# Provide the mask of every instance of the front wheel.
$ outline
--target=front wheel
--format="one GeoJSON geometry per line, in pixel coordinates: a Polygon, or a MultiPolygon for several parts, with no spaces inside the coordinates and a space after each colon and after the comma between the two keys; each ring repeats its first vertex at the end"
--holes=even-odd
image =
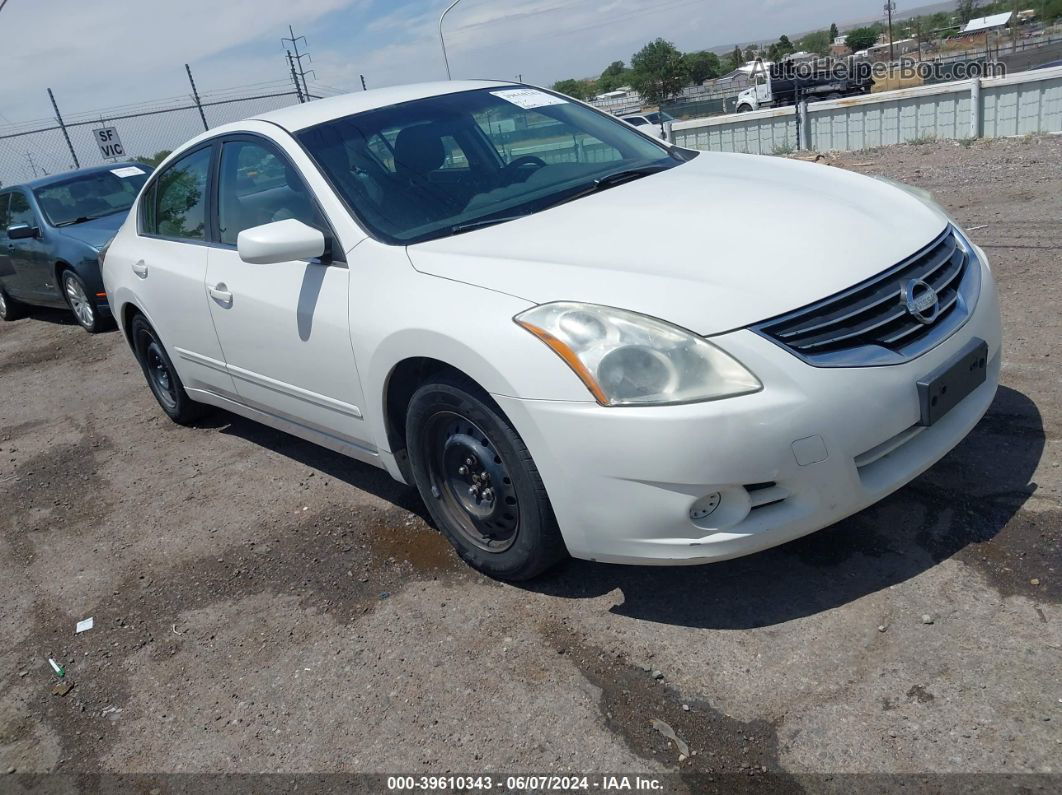
{"type": "Polygon", "coordinates": [[[90,293],[81,277],[74,271],[67,269],[62,272],[61,279],[64,297],[78,323],[89,333],[97,333],[105,329],[108,324],[101,315],[94,299],[90,297],[90,293]]]}
{"type": "Polygon", "coordinates": [[[155,331],[142,315],[136,315],[132,321],[130,329],[136,355],[152,393],[163,410],[174,422],[184,425],[190,424],[202,416],[206,409],[204,405],[191,400],[188,396],[180,379],[155,331]]]}
{"type": "Polygon", "coordinates": [[[738,106],[737,113],[746,113],[752,111],[752,106],[747,104],[743,104],[738,106]]]}
{"type": "Polygon", "coordinates": [[[454,377],[422,386],[411,398],[406,423],[408,450],[416,485],[435,522],[467,563],[489,576],[510,580],[525,580],[536,576],[563,559],[567,553],[541,479],[529,451],[513,427],[487,397],[470,384],[454,377]]]}

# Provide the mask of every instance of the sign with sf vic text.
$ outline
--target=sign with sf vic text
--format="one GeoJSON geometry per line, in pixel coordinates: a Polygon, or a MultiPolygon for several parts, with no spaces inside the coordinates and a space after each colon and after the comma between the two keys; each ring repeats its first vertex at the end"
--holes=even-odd
{"type": "Polygon", "coordinates": [[[105,158],[124,158],[126,154],[115,127],[105,127],[98,129],[94,129],[93,134],[98,145],[102,156],[105,158]]]}

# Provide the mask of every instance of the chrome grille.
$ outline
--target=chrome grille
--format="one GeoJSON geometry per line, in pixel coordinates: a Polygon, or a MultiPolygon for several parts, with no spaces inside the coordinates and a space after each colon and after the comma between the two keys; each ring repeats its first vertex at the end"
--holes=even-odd
{"type": "Polygon", "coordinates": [[[864,282],[828,298],[758,325],[755,330],[813,364],[820,366],[853,366],[894,363],[912,358],[933,346],[964,322],[979,287],[979,277],[967,279],[968,273],[977,269],[968,267],[971,256],[950,226],[936,240],[907,260],[864,282]],[[903,288],[912,278],[930,284],[937,295],[939,311],[931,323],[924,323],[909,311],[903,299],[903,288]]]}

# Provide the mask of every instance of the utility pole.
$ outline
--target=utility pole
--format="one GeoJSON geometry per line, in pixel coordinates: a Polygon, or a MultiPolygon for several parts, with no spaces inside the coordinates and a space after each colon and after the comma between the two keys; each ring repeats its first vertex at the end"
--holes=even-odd
{"type": "Polygon", "coordinates": [[[65,140],[67,144],[73,160],[75,168],[80,168],[79,161],[58,108],[52,89],[48,88],[47,91],[56,115],[56,120],[60,127],[65,140]]]}
{"type": "Polygon", "coordinates": [[[896,7],[894,0],[886,0],[884,6],[888,19],[889,52],[890,54],[890,63],[895,60],[893,37],[893,33],[892,14],[896,7]]]}
{"type": "Polygon", "coordinates": [[[286,51],[286,55],[289,65],[290,72],[299,103],[301,104],[305,102],[304,96],[299,81],[295,68],[294,60],[290,51],[286,51]]]}
{"type": "Polygon", "coordinates": [[[198,110],[205,131],[209,131],[209,127],[205,115],[189,65],[185,64],[187,75],[191,86],[193,98],[198,110]]]}
{"type": "Polygon", "coordinates": [[[360,75],[361,84],[363,91],[367,91],[366,84],[366,83],[364,75],[360,75]]]}
{"type": "Polygon", "coordinates": [[[446,16],[461,0],[453,0],[447,8],[442,13],[439,20],[439,36],[448,80],[451,79],[451,75],[443,32],[443,23],[446,16]]]}
{"type": "Polygon", "coordinates": [[[312,70],[305,70],[301,59],[306,58],[312,63],[312,58],[308,52],[299,53],[298,41],[302,41],[304,46],[308,47],[308,44],[304,36],[295,36],[292,26],[289,25],[289,37],[282,38],[282,43],[286,45],[290,42],[293,53],[292,59],[296,67],[296,71],[302,81],[302,92],[308,102],[311,97],[306,80],[306,75],[311,74],[316,78],[316,73],[312,70]]]}

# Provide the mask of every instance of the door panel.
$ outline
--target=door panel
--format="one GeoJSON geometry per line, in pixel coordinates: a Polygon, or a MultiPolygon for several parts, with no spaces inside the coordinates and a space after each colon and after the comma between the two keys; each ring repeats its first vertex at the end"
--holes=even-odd
{"type": "Polygon", "coordinates": [[[224,356],[241,402],[346,440],[367,441],[362,415],[363,398],[349,335],[348,316],[349,271],[343,264],[331,265],[300,261],[257,266],[243,262],[234,249],[210,248],[207,287],[212,291],[210,309],[224,356]]]}
{"type": "Polygon", "coordinates": [[[212,322],[205,284],[208,264],[207,227],[207,185],[213,150],[208,147],[190,153],[166,168],[145,195],[140,209],[142,237],[138,238],[135,258],[119,267],[129,267],[138,285],[137,293],[187,388],[209,390],[232,399],[236,396],[235,386],[226,369],[223,354],[212,322]]]}
{"type": "Polygon", "coordinates": [[[226,363],[242,403],[351,442],[368,441],[361,415],[362,393],[349,334],[348,307],[350,273],[345,264],[297,261],[266,265],[249,264],[241,260],[235,247],[241,230],[285,219],[295,219],[332,235],[299,173],[270,142],[252,137],[224,141],[217,169],[217,225],[220,244],[209,251],[207,281],[210,309],[226,363]]]}
{"type": "MultiPolygon", "coordinates": [[[[58,298],[55,288],[52,267],[46,242],[41,237],[12,240],[6,237],[6,229],[4,236],[11,265],[16,273],[5,281],[12,293],[30,300],[50,299],[54,300],[58,298]]],[[[16,189],[11,195],[7,222],[9,226],[24,224],[41,228],[41,223],[22,191],[16,189]]]]}

